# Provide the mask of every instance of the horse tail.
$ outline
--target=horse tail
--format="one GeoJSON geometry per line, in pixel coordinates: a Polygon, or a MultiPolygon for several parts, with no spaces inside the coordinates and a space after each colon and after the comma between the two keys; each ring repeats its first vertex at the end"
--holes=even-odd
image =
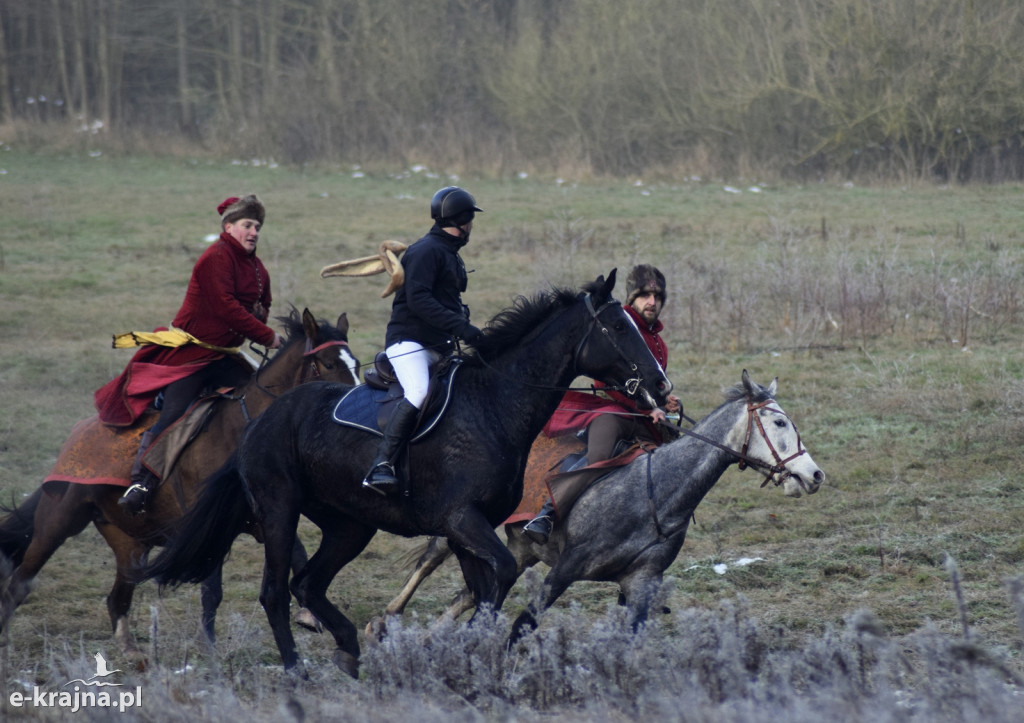
{"type": "Polygon", "coordinates": [[[157,557],[140,571],[141,580],[154,579],[162,586],[175,586],[185,583],[201,583],[214,573],[227,557],[233,542],[245,529],[252,516],[237,463],[237,452],[204,482],[202,491],[194,504],[174,527],[170,540],[157,557]]]}
{"type": "Polygon", "coordinates": [[[0,512],[8,513],[0,522],[0,553],[16,567],[20,565],[34,533],[34,516],[43,494],[43,490],[41,486],[23,503],[18,508],[11,508],[0,504],[0,512]]]}

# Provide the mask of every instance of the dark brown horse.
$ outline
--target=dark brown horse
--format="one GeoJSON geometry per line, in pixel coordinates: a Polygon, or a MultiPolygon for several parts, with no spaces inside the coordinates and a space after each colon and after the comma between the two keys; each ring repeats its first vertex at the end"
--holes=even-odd
{"type": "MultiPolygon", "coordinates": [[[[143,427],[114,432],[95,417],[78,422],[47,481],[16,509],[2,508],[9,513],[0,523],[0,551],[13,567],[13,574],[3,576],[4,565],[0,565],[0,591],[6,591],[0,602],[0,626],[5,623],[29,593],[33,580],[50,557],[71,536],[78,534],[92,521],[115,554],[117,573],[106,602],[116,641],[127,654],[135,652],[127,617],[136,584],[133,572],[153,546],[166,543],[168,533],[197,496],[201,483],[233,453],[247,423],[260,414],[280,394],[310,379],[356,383],[359,363],[347,347],[348,320],[343,313],[335,325],[317,321],[307,309],[301,316],[293,309],[289,317],[279,317],[287,331],[287,341],[270,361],[255,371],[250,382],[229,397],[216,401],[202,432],[184,449],[170,473],[151,495],[145,516],[132,517],[116,503],[127,485],[75,483],[75,475],[66,472],[84,463],[79,458],[88,452],[104,468],[103,480],[128,475],[143,427]]],[[[212,641],[215,612],[221,600],[221,572],[218,568],[203,584],[203,625],[212,641]]],[[[156,421],[153,414],[144,425],[156,421]]]]}

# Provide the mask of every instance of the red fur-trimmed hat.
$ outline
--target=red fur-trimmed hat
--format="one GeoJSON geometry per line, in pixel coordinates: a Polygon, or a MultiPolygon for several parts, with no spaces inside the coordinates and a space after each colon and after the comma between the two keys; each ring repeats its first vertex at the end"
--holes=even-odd
{"type": "Polygon", "coordinates": [[[664,275],[654,266],[647,264],[639,264],[632,269],[628,275],[626,283],[627,295],[627,305],[631,305],[640,294],[652,292],[661,297],[662,303],[666,300],[667,295],[664,275]]]}
{"type": "Polygon", "coordinates": [[[221,216],[222,225],[235,222],[244,218],[256,220],[262,225],[265,217],[265,207],[255,195],[248,195],[241,198],[237,197],[230,197],[224,200],[217,208],[218,212],[221,216]]]}

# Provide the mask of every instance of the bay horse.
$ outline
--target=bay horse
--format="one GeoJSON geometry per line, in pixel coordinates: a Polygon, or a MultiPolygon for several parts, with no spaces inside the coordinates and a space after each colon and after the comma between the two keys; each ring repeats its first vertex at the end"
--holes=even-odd
{"type": "MultiPolygon", "coordinates": [[[[74,483],[53,475],[16,509],[2,508],[8,514],[0,523],[0,552],[10,564],[0,566],[0,627],[30,593],[31,584],[46,562],[68,538],[79,533],[92,521],[113,552],[116,560],[116,579],[105,601],[116,641],[125,653],[136,653],[127,618],[137,581],[134,572],[154,545],[163,545],[176,522],[197,497],[202,482],[223,463],[234,450],[248,421],[262,413],[279,394],[307,380],[320,379],[356,383],[359,363],[347,346],[348,320],[343,313],[334,325],[318,320],[306,309],[301,315],[293,308],[289,316],[277,318],[286,326],[286,341],[270,361],[256,370],[248,383],[229,396],[216,402],[203,430],[182,452],[171,472],[150,495],[145,515],[132,516],[116,503],[127,485],[74,483]]],[[[127,472],[135,456],[140,428],[118,433],[132,436],[126,441],[105,430],[96,416],[76,424],[76,430],[100,428],[96,435],[107,445],[100,449],[89,449],[107,466],[127,472]]],[[[222,599],[220,567],[202,582],[203,627],[212,642],[216,609],[222,599]]],[[[62,457],[73,444],[70,437],[62,450],[62,457]]],[[[295,553],[305,562],[304,552],[298,546],[295,553]]]]}
{"type": "MultiPolygon", "coordinates": [[[[680,437],[600,476],[559,520],[545,545],[532,541],[522,530],[532,514],[518,515],[505,524],[507,543],[517,563],[517,576],[540,561],[551,567],[544,581],[544,597],[537,606],[531,606],[514,621],[509,642],[514,642],[529,628],[536,627],[536,615],[550,607],[573,582],[583,580],[619,583],[619,602],[627,606],[634,629],[648,617],[652,599],[662,581],[664,571],[677,558],[696,507],[732,463],[757,468],[767,477],[761,487],[771,481],[783,487],[786,496],[796,497],[817,492],[825,475],[807,452],[792,421],[776,401],[777,379],[766,388],[752,382],[744,369],[740,384],[725,392],[727,401],[680,437]]],[[[384,616],[401,615],[417,587],[452,553],[442,538],[432,538],[424,547],[402,592],[388,605],[384,616]]],[[[536,444],[527,469],[527,498],[546,499],[551,458],[536,453],[539,447],[546,453],[551,439],[536,444]]],[[[454,619],[477,604],[466,588],[456,596],[445,614],[454,619]]],[[[368,638],[377,637],[381,620],[371,622],[364,631],[368,638]]],[[[565,451],[573,451],[579,442],[566,435],[565,451]]],[[[537,510],[538,501],[529,510],[537,510]]]]}
{"type": "Polygon", "coordinates": [[[385,497],[361,485],[374,457],[378,436],[332,422],[332,409],[349,388],[338,384],[304,385],[280,397],[248,430],[235,458],[210,484],[174,540],[143,574],[168,585],[202,579],[223,558],[232,532],[226,529],[227,507],[246,505],[246,493],[265,534],[265,565],[261,598],[286,671],[304,676],[288,621],[288,555],[302,513],[323,531],[319,549],[291,582],[291,591],[335,637],[335,664],[354,678],[358,673],[359,642],[355,625],[325,597],[329,585],[340,570],[361,553],[379,529],[402,536],[443,535],[459,560],[464,578],[480,604],[499,609],[516,575],[516,563],[493,529],[515,509],[523,492],[523,474],[531,443],[555,409],[567,386],[581,374],[630,392],[647,408],[662,402],[672,387],[635,325],[611,294],[615,281],[615,270],[576,292],[560,288],[518,300],[487,323],[483,338],[463,361],[448,410],[428,435],[409,448],[409,493],[385,497]]]}

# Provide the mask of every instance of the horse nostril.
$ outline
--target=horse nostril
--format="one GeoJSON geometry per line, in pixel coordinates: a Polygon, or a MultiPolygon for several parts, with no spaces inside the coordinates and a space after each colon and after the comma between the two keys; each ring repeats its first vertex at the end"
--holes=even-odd
{"type": "Polygon", "coordinates": [[[825,475],[821,470],[816,470],[813,476],[815,482],[819,485],[824,481],[825,475]]]}

